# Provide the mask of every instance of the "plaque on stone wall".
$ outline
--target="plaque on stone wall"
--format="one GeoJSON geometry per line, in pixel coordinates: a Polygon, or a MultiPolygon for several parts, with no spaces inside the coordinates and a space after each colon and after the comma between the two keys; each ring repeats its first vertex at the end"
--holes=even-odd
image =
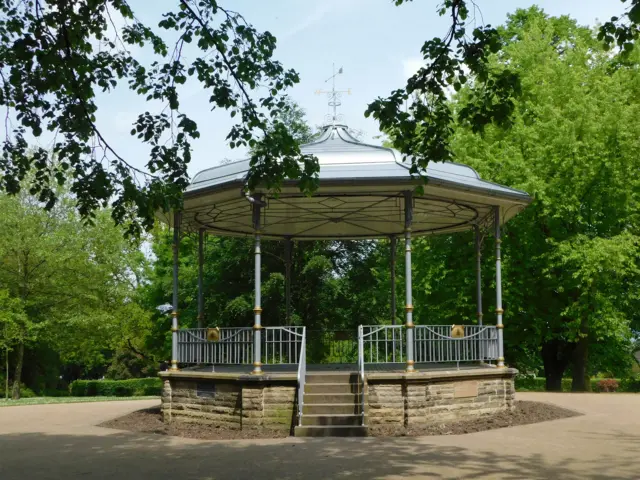
{"type": "Polygon", "coordinates": [[[196,396],[200,398],[214,398],[216,394],[216,387],[215,383],[196,383],[196,396]]]}
{"type": "Polygon", "coordinates": [[[478,397],[478,381],[464,381],[462,382],[455,383],[454,388],[454,398],[459,398],[478,397]]]}

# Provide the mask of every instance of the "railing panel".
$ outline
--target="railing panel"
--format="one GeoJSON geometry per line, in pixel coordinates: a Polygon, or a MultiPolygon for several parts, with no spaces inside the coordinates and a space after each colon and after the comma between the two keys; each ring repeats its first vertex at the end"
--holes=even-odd
{"type": "Polygon", "coordinates": [[[286,327],[263,327],[262,352],[262,363],[266,365],[271,364],[298,364],[301,356],[304,339],[305,327],[299,326],[288,326],[286,327]]]}
{"type": "Polygon", "coordinates": [[[362,326],[362,345],[360,349],[361,362],[366,363],[401,363],[406,361],[405,352],[406,351],[405,344],[406,337],[402,326],[380,325],[374,326],[362,326]]]}
{"type": "MultiPolygon", "coordinates": [[[[459,336],[453,336],[453,327],[449,325],[415,325],[414,345],[415,359],[416,363],[449,363],[472,362],[495,360],[498,358],[498,334],[495,326],[463,325],[457,332],[459,336]]],[[[376,325],[374,326],[361,326],[359,333],[362,339],[362,344],[359,348],[359,363],[404,363],[406,359],[406,334],[404,326],[376,325]]]]}
{"type": "MultiPolygon", "coordinates": [[[[249,327],[242,327],[238,328],[220,328],[220,333],[218,341],[207,341],[207,328],[200,328],[182,329],[178,331],[178,362],[184,364],[223,364],[240,365],[253,363],[253,329],[249,327]]],[[[273,364],[295,364],[299,363],[304,327],[264,327],[261,341],[262,363],[266,365],[273,364]]]]}
{"type": "Polygon", "coordinates": [[[497,346],[498,338],[496,326],[462,325],[458,336],[452,336],[452,326],[436,325],[420,325],[415,327],[416,363],[445,363],[474,362],[492,360],[497,360],[497,346]]]}

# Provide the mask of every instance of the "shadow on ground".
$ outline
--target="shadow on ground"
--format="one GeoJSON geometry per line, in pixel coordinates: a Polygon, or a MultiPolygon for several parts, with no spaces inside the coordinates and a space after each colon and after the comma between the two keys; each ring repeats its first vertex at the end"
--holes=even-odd
{"type": "Polygon", "coordinates": [[[640,436],[625,435],[624,446],[629,448],[612,459],[603,454],[587,461],[565,458],[553,464],[538,454],[520,455],[509,454],[508,435],[505,436],[505,453],[500,455],[480,448],[472,450],[456,447],[431,445],[424,439],[398,438],[334,439],[217,442],[189,441],[158,435],[140,435],[117,432],[106,436],[46,434],[11,434],[0,436],[0,478],[4,480],[97,478],[138,479],[144,478],[165,479],[288,479],[299,478],[310,479],[355,478],[379,479],[390,477],[455,478],[558,479],[605,479],[638,478],[640,470],[637,454],[640,436]]]}

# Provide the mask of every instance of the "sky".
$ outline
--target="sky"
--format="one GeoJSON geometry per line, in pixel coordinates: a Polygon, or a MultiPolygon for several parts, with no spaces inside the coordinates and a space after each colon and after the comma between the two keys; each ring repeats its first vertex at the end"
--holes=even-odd
{"type": "MultiPolygon", "coordinates": [[[[377,122],[364,116],[367,105],[376,98],[386,96],[393,90],[404,86],[406,79],[421,66],[420,48],[426,39],[446,34],[448,20],[436,14],[437,0],[416,0],[397,7],[392,0],[218,0],[223,7],[241,12],[259,31],[269,30],[277,39],[276,58],[287,68],[293,68],[300,74],[301,82],[289,91],[289,95],[306,111],[308,122],[314,127],[322,125],[329,110],[326,95],[315,95],[318,89],[331,89],[331,82],[324,83],[332,74],[333,65],[343,68],[344,73],[336,78],[336,88],[341,90],[351,89],[351,95],[343,95],[340,110],[344,123],[362,134],[361,140],[370,143],[380,143],[377,122]]],[[[225,138],[232,124],[225,111],[212,111],[208,103],[208,93],[195,85],[186,87],[181,100],[181,109],[198,123],[202,138],[194,142],[189,174],[193,176],[200,170],[217,165],[223,160],[243,158],[244,151],[230,148],[225,138]]],[[[143,168],[148,158],[148,149],[128,133],[139,112],[155,108],[124,88],[100,97],[97,124],[111,145],[133,165],[143,168]]],[[[569,15],[583,25],[593,25],[621,12],[623,5],[617,0],[540,0],[535,3],[551,15],[569,15]]],[[[482,12],[476,16],[480,24],[498,25],[504,22],[508,13],[534,4],[525,0],[475,0],[482,12]]],[[[162,12],[169,10],[175,5],[175,0],[129,0],[130,4],[138,17],[145,22],[157,23],[162,12]]]]}

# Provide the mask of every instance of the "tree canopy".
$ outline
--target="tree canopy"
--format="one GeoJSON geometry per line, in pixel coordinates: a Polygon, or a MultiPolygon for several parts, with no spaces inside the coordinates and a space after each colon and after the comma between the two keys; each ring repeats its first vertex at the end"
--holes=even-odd
{"type": "MultiPolygon", "coordinates": [[[[156,26],[143,23],[127,0],[6,0],[0,3],[0,102],[16,125],[6,128],[0,161],[0,191],[14,194],[24,187],[49,209],[58,201],[58,185],[68,184],[82,216],[91,220],[99,208],[108,206],[115,221],[126,225],[129,233],[137,235],[153,226],[155,211],[181,207],[181,194],[187,184],[192,141],[200,136],[199,126],[181,107],[180,99],[186,85],[196,84],[210,93],[209,108],[226,110],[237,121],[227,134],[230,147],[250,147],[251,163],[247,189],[261,185],[276,191],[284,178],[298,179],[301,190],[310,194],[317,186],[318,159],[301,153],[293,134],[280,119],[287,109],[286,90],[300,80],[298,74],[274,59],[277,40],[270,32],[259,32],[238,12],[227,9],[218,1],[177,0],[156,26]],[[128,88],[148,101],[148,110],[140,112],[130,133],[150,148],[145,168],[136,168],[114,139],[106,138],[97,126],[99,92],[111,92],[118,88],[128,88]],[[29,139],[47,133],[53,137],[52,149],[32,148],[29,139]],[[152,59],[146,63],[134,53],[133,46],[148,53],[152,59]],[[113,18],[122,18],[126,24],[119,28],[113,18]]],[[[409,79],[406,86],[372,102],[366,113],[375,117],[410,163],[413,174],[422,175],[429,162],[452,159],[451,141],[454,121],[469,125],[476,133],[491,124],[509,126],[522,85],[517,71],[505,66],[498,68],[488,59],[500,49],[504,39],[495,28],[479,23],[476,3],[463,0],[446,0],[437,8],[438,15],[449,17],[451,25],[445,37],[427,40],[420,50],[427,64],[409,79]],[[470,80],[474,86],[466,103],[454,113],[448,99],[450,89],[459,90],[470,80]]],[[[598,38],[607,45],[617,45],[625,56],[630,53],[639,33],[640,1],[629,0],[627,9],[601,26],[598,38]]],[[[394,0],[397,6],[412,0],[394,0]]]]}

